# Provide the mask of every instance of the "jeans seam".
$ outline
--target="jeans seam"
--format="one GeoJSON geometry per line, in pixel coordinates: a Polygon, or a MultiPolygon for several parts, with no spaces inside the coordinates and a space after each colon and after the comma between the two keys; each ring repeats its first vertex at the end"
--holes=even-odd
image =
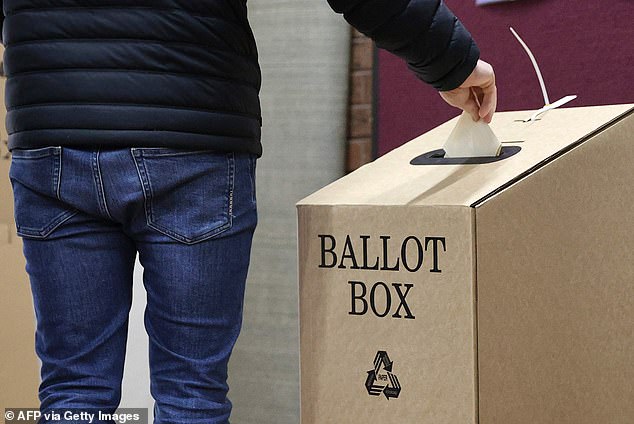
{"type": "Polygon", "coordinates": [[[62,158],[63,150],[61,146],[57,146],[58,148],[57,153],[58,151],[57,158],[58,163],[57,165],[58,169],[57,170],[57,185],[55,189],[55,195],[59,201],[60,199],[61,201],[61,186],[62,164],[62,158]]]}
{"type": "Polygon", "coordinates": [[[101,207],[105,212],[109,219],[113,219],[109,211],[106,201],[103,185],[101,172],[99,162],[99,154],[100,152],[98,148],[93,157],[93,167],[94,175],[99,203],[101,207]]]}
{"type": "Polygon", "coordinates": [[[252,202],[254,205],[257,203],[256,188],[256,168],[257,170],[256,164],[257,158],[253,157],[249,160],[251,160],[251,167],[250,171],[251,171],[252,196],[252,202]]]}
{"type": "Polygon", "coordinates": [[[50,156],[52,160],[51,159],[50,166],[50,184],[49,188],[50,192],[55,197],[57,182],[56,180],[57,176],[57,167],[58,169],[56,150],[53,150],[50,156]]]}
{"type": "Polygon", "coordinates": [[[233,152],[229,154],[228,161],[228,173],[227,177],[229,193],[228,192],[229,210],[229,214],[228,218],[230,227],[232,224],[233,218],[234,196],[235,182],[234,184],[235,168],[235,156],[233,152]]]}
{"type": "MultiPolygon", "coordinates": [[[[146,185],[138,162],[137,161],[137,151],[139,152],[138,155],[142,154],[141,151],[134,148],[130,149],[137,173],[142,188],[142,192],[144,197],[144,206],[146,222],[147,225],[150,226],[150,223],[148,205],[149,201],[146,192],[146,185]]],[[[145,174],[145,168],[143,172],[145,174]]]]}

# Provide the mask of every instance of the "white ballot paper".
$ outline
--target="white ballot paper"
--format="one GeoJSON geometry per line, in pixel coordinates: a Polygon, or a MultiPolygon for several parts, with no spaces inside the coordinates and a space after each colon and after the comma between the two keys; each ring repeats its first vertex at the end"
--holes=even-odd
{"type": "Polygon", "coordinates": [[[453,130],[444,144],[445,158],[480,157],[487,157],[498,156],[502,147],[500,142],[487,123],[481,119],[475,123],[468,113],[463,112],[453,130]]]}

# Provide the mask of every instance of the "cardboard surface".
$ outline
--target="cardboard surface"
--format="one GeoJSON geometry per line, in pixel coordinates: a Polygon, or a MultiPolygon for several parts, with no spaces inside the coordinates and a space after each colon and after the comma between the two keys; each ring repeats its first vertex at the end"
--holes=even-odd
{"type": "Polygon", "coordinates": [[[634,422],[634,296],[633,233],[634,171],[630,159],[633,155],[634,112],[631,105],[553,110],[534,123],[514,122],[527,112],[497,113],[492,126],[501,141],[515,141],[522,151],[496,163],[464,165],[410,165],[411,159],[441,146],[454,123],[449,122],[304,199],[298,205],[302,424],[379,422],[399,424],[516,423],[624,424],[634,422]]]}
{"type": "Polygon", "coordinates": [[[634,118],[618,123],[546,167],[488,201],[476,210],[478,265],[478,314],[481,423],[554,423],[563,424],[594,423],[626,424],[634,422],[634,265],[632,258],[634,250],[634,170],[632,166],[634,118]]]}
{"type": "MultiPolygon", "coordinates": [[[[301,255],[300,268],[301,339],[302,417],[304,423],[355,423],[368,422],[405,423],[426,422],[449,423],[473,423],[475,402],[474,292],[472,280],[472,211],[465,207],[446,208],[440,213],[419,208],[414,215],[408,207],[390,208],[389,213],[376,206],[334,208],[323,206],[316,208],[300,207],[299,218],[301,255]],[[394,363],[393,371],[404,388],[396,402],[368,396],[364,383],[379,350],[385,350],[394,363]],[[425,255],[418,271],[409,273],[405,268],[415,269],[418,264],[417,241],[413,238],[406,242],[409,263],[401,258],[403,242],[410,237],[416,237],[425,248],[425,238],[447,234],[451,243],[446,252],[438,244],[438,272],[430,272],[434,267],[434,254],[425,255]],[[321,260],[321,240],[316,234],[333,237],[336,244],[335,253],[339,258],[334,268],[319,268],[321,260]],[[364,249],[371,268],[379,256],[377,270],[350,269],[355,261],[342,258],[347,236],[354,247],[358,267],[363,265],[364,249]],[[415,305],[408,319],[408,310],[400,305],[398,289],[409,304],[415,305]],[[353,289],[356,295],[366,292],[365,300],[357,299],[351,305],[351,293],[353,289]],[[364,241],[359,235],[372,234],[363,250],[364,241]],[[380,236],[389,236],[386,249],[380,236]],[[398,262],[400,271],[380,270],[395,267],[398,262]],[[351,315],[351,311],[360,314],[366,308],[365,315],[351,315]],[[425,364],[446,364],[431,367],[425,364]],[[415,286],[407,292],[407,285],[415,286]]],[[[334,256],[327,254],[325,266],[334,261],[334,256]]],[[[432,242],[427,245],[427,252],[433,252],[432,242]]],[[[331,238],[323,238],[329,248],[331,238]]]]}
{"type": "Polygon", "coordinates": [[[521,146],[522,152],[508,159],[484,165],[428,165],[413,167],[409,166],[410,160],[426,152],[442,148],[443,144],[456,124],[455,118],[333,183],[303,200],[299,204],[331,204],[336,205],[353,204],[400,205],[471,205],[505,184],[513,180],[548,158],[632,109],[630,105],[617,105],[582,108],[566,108],[549,111],[538,121],[527,123],[515,121],[527,117],[527,111],[496,113],[490,126],[504,146],[521,146]]]}

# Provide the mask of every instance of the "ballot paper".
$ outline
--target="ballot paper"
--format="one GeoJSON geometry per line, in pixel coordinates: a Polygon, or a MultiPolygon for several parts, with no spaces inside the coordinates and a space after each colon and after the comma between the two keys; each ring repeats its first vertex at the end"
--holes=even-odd
{"type": "Polygon", "coordinates": [[[481,118],[478,122],[474,121],[468,113],[463,112],[453,130],[444,145],[445,158],[480,157],[487,157],[498,156],[501,150],[501,143],[488,125],[481,118]]]}

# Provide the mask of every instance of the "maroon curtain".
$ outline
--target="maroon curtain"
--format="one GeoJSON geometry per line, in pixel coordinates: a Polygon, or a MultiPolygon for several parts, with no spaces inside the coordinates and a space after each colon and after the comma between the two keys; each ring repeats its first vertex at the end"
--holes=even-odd
{"type": "MultiPolygon", "coordinates": [[[[634,102],[634,0],[523,0],[486,6],[475,6],[475,0],[445,0],[475,37],[482,53],[482,59],[492,63],[495,68],[499,93],[498,111],[536,109],[543,105],[543,99],[537,78],[527,55],[507,28],[512,25],[529,46],[535,55],[541,68],[551,102],[569,94],[577,94],[579,98],[565,107],[597,105],[634,102]]],[[[381,155],[459,114],[457,110],[446,105],[432,88],[426,86],[412,75],[401,60],[386,52],[379,51],[377,82],[377,153],[381,155]]]]}

